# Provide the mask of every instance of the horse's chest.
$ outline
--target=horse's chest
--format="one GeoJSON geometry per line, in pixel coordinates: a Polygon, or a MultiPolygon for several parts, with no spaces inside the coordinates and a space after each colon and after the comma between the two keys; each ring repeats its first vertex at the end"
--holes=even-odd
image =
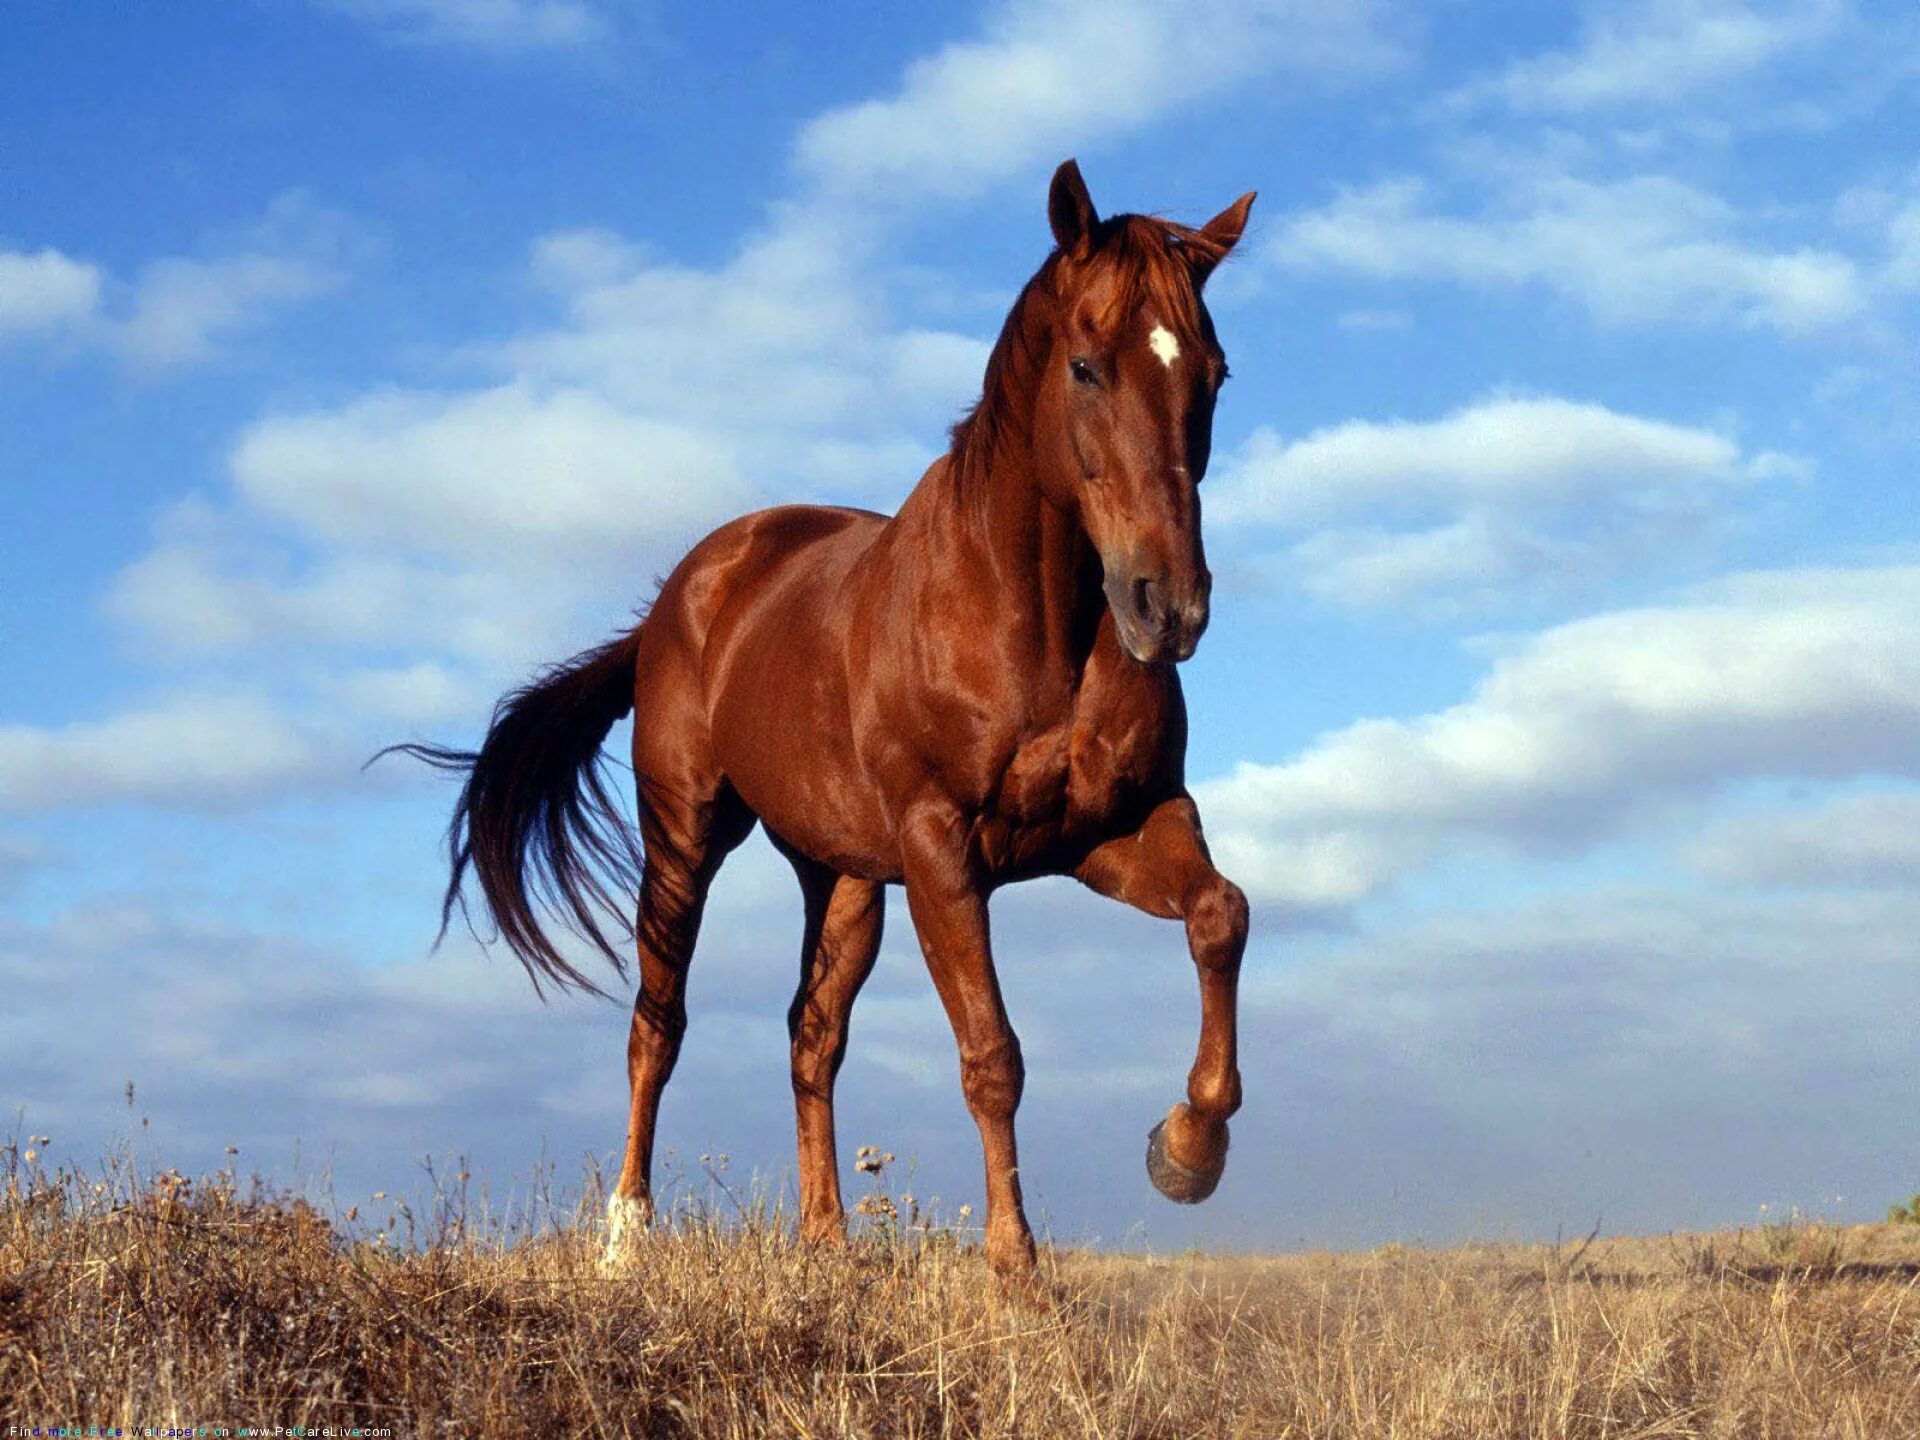
{"type": "Polygon", "coordinates": [[[1155,687],[1131,687],[1119,695],[1105,689],[1082,692],[1077,704],[1059,720],[1022,739],[1013,753],[983,829],[985,857],[995,870],[1026,868],[1041,863],[1060,846],[1077,847],[1125,831],[1136,821],[1144,799],[1166,788],[1171,735],[1168,708],[1155,687]]]}

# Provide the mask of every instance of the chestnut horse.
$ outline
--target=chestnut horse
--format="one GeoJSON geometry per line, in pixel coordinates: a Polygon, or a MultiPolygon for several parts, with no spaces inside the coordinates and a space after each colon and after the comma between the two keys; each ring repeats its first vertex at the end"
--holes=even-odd
{"type": "Polygon", "coordinates": [[[1025,1072],[991,959],[987,897],[1009,881],[1061,873],[1152,915],[1183,920],[1199,980],[1202,1025],[1186,1096],[1151,1132],[1146,1165],[1157,1188],[1181,1203],[1206,1199],[1220,1179],[1241,1087],[1236,1058],[1236,990],[1249,917],[1242,892],[1213,867],[1184,778],[1186,715],[1175,664],[1191,656],[1210,615],[1197,486],[1208,464],[1215,399],[1228,370],[1200,292],[1245,229],[1251,192],[1198,229],[1129,213],[1101,220],[1071,159],[1054,174],[1048,203],[1055,248],[1015,301],[987,364],[982,397],[892,518],[859,509],[790,505],[749,514],[709,534],[674,569],[638,627],[503,698],[477,753],[420,745],[392,747],[466,776],[448,834],[452,863],[443,923],[471,866],[499,934],[534,978],[597,990],[559,951],[536,912],[544,906],[626,972],[597,917],[637,875],[639,989],[627,1048],[632,1100],[624,1163],[608,1209],[612,1247],[651,1215],[650,1169],[658,1103],[682,1043],[686,976],[710,882],[757,821],[797,873],[806,911],[800,982],[789,1012],[803,1236],[828,1242],[844,1236],[832,1103],[853,1005],[880,948],[885,886],[898,882],[957,1042],[961,1083],[985,1150],[987,1260],[1001,1274],[1030,1271],[1035,1249],[1022,1206],[1014,1124],[1025,1072]],[[602,739],[631,710],[639,833],[637,846],[598,770],[602,739]]]}

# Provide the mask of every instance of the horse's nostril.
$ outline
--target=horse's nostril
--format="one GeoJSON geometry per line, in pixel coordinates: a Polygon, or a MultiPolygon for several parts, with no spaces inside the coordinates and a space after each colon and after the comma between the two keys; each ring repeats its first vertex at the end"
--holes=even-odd
{"type": "Polygon", "coordinates": [[[1157,625],[1161,618],[1158,588],[1150,578],[1139,578],[1132,583],[1132,598],[1136,616],[1150,625],[1157,625]]]}

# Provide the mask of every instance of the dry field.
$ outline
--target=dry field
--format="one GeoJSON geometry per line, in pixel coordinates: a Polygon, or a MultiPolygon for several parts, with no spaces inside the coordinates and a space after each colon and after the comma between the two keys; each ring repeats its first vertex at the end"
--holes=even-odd
{"type": "Polygon", "coordinates": [[[1920,1429],[1920,1224],[1838,1228],[1805,1221],[1734,1233],[1565,1245],[1234,1258],[1045,1254],[1042,1282],[1004,1295],[960,1232],[904,1224],[872,1204],[859,1238],[836,1254],[798,1247],[777,1215],[751,1205],[725,1218],[691,1208],[644,1242],[617,1278],[600,1274],[594,1224],[472,1224],[461,1196],[442,1196],[413,1235],[352,1238],[312,1207],[226,1173],[197,1182],[116,1165],[97,1175],[53,1170],[21,1140],[0,1155],[0,1435],[50,1425],[256,1427],[415,1435],[1345,1437],[1913,1437],[1920,1429]]]}

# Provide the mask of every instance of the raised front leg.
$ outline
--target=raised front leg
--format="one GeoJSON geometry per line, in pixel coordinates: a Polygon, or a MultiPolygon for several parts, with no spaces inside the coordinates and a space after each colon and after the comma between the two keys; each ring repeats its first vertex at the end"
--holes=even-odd
{"type": "Polygon", "coordinates": [[[1200,986],[1201,1027],[1196,1058],[1188,1078],[1188,1102],[1176,1105],[1150,1133],[1147,1166],[1156,1188],[1178,1203],[1197,1203],[1213,1193],[1224,1170],[1228,1145],[1228,1119],[1241,1105],[1241,1084],[1237,1062],[1237,980],[1248,931],[1248,908],[1243,892],[1214,868],[1206,848],[1196,807],[1184,794],[1157,807],[1138,831],[1098,847],[1078,868],[1076,876],[1094,890],[1162,918],[1183,918],[1200,986]]]}
{"type": "Polygon", "coordinates": [[[1025,1081],[1019,1042],[1006,1014],[990,951],[986,895],[967,852],[964,828],[956,815],[928,809],[916,812],[902,829],[904,877],[911,915],[936,989],[956,1035],[964,1097],[981,1135],[985,1162],[986,1199],[985,1248],[989,1267],[1003,1275],[1026,1275],[1035,1268],[1035,1245],[1023,1211],[1014,1121],[1025,1081]]]}
{"type": "Polygon", "coordinates": [[[810,1241],[833,1243],[845,1239],[845,1220],[838,1173],[833,1088],[845,1054],[851,1009],[875,962],[881,944],[885,887],[876,883],[838,875],[802,859],[794,859],[807,907],[801,979],[788,1015],[799,1156],[802,1237],[810,1241]]]}

